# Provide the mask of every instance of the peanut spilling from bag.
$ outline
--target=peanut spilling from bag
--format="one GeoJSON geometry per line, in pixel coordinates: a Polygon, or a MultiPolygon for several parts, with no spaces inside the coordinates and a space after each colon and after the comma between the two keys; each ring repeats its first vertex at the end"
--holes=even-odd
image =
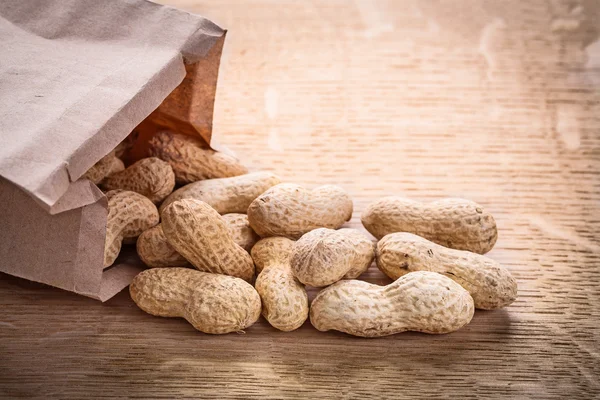
{"type": "Polygon", "coordinates": [[[164,131],[155,134],[149,142],[149,151],[151,156],[157,157],[169,163],[174,171],[176,178],[177,184],[185,184],[201,180],[208,179],[230,177],[245,174],[248,172],[247,168],[240,164],[237,159],[226,154],[207,148],[199,139],[189,136],[164,131]]]}
{"type": "Polygon", "coordinates": [[[261,301],[259,295],[253,287],[242,279],[229,276],[202,272],[185,268],[156,268],[143,271],[134,278],[130,286],[130,294],[135,303],[144,311],[155,316],[184,318],[195,328],[200,331],[211,334],[222,334],[241,331],[256,322],[260,316],[261,310],[261,301]]]}
{"type": "Polygon", "coordinates": [[[91,181],[97,185],[106,177],[110,174],[124,169],[122,161],[115,156],[115,151],[113,151],[108,154],[102,158],[87,171],[82,177],[91,181]]]}
{"type": "Polygon", "coordinates": [[[150,157],[139,160],[124,170],[119,172],[114,173],[105,178],[102,184],[104,189],[109,190],[120,189],[134,191],[148,197],[153,203],[159,203],[167,197],[173,190],[175,186],[175,176],[171,167],[169,164],[155,157],[150,157]]]}
{"type": "Polygon", "coordinates": [[[507,269],[503,268],[499,263],[487,257],[474,253],[446,248],[411,233],[394,233],[385,236],[377,245],[377,267],[393,280],[414,271],[430,271],[442,274],[452,279],[466,289],[472,295],[476,308],[491,310],[507,306],[515,300],[517,295],[517,285],[516,281],[507,269]]]}
{"type": "MultiPolygon", "coordinates": [[[[137,253],[142,261],[149,267],[176,267],[189,265],[188,261],[173,248],[168,242],[162,229],[162,225],[160,224],[143,232],[139,237],[137,241],[137,253]]],[[[254,244],[260,239],[250,227],[247,220],[247,216],[243,214],[227,214],[222,217],[226,224],[234,242],[249,252],[254,244]]]]}
{"type": "Polygon", "coordinates": [[[209,205],[201,201],[192,199],[183,199],[171,203],[162,213],[162,228],[167,240],[172,247],[199,270],[238,277],[250,282],[254,275],[254,264],[251,257],[243,248],[236,244],[229,231],[227,224],[219,214],[209,205]]]}
{"type": "Polygon", "coordinates": [[[492,249],[497,239],[497,230],[494,218],[477,203],[463,199],[450,198],[428,203],[422,203],[400,197],[391,196],[380,199],[370,204],[361,215],[362,222],[366,229],[378,239],[390,233],[399,232],[407,232],[415,234],[446,247],[484,254],[492,249]]]}
{"type": "Polygon", "coordinates": [[[248,208],[247,213],[250,224],[256,233],[263,237],[280,236],[292,239],[298,239],[304,234],[314,229],[323,227],[334,229],[338,228],[351,218],[353,207],[352,201],[348,194],[340,187],[333,185],[326,185],[310,190],[294,184],[278,184],[256,198],[248,208]]]}
{"type": "Polygon", "coordinates": [[[155,268],[166,267],[180,267],[189,265],[188,261],[173,248],[168,242],[165,236],[162,228],[162,224],[157,225],[143,232],[139,237],[136,243],[136,247],[137,253],[140,258],[147,266],[155,268]]]}
{"type": "Polygon", "coordinates": [[[263,307],[262,314],[273,327],[283,331],[291,331],[297,329],[306,321],[309,311],[308,297],[304,286],[295,278],[290,266],[290,257],[294,242],[289,239],[280,237],[273,237],[260,240],[253,248],[251,254],[257,268],[260,272],[256,280],[255,287],[261,298],[263,307]]]}
{"type": "Polygon", "coordinates": [[[340,281],[321,291],[311,304],[310,319],[313,326],[320,331],[335,330],[358,336],[369,337],[379,337],[407,331],[415,331],[438,334],[456,331],[471,321],[474,313],[473,299],[466,290],[449,278],[433,272],[420,271],[407,274],[387,286],[380,286],[357,280],[340,281]]]}
{"type": "Polygon", "coordinates": [[[161,213],[170,204],[175,201],[188,198],[202,201],[208,204],[221,214],[236,213],[245,213],[252,201],[271,187],[280,183],[280,179],[274,174],[267,172],[257,172],[229,178],[213,179],[195,182],[187,185],[175,191],[169,196],[165,200],[160,208],[161,213]]]}
{"type": "Polygon", "coordinates": [[[304,235],[294,244],[291,260],[292,271],[298,280],[304,284],[316,287],[323,287],[334,283],[344,278],[349,279],[356,278],[368,269],[375,257],[375,246],[367,236],[353,229],[346,229],[334,230],[326,228],[318,228],[304,235]]]}
{"type": "Polygon", "coordinates": [[[135,192],[120,190],[113,190],[105,194],[108,199],[108,207],[107,230],[105,243],[104,262],[105,267],[112,265],[116,259],[121,249],[122,243],[124,239],[136,238],[146,230],[158,224],[159,220],[159,215],[155,205],[149,199],[142,195],[135,192]]]}

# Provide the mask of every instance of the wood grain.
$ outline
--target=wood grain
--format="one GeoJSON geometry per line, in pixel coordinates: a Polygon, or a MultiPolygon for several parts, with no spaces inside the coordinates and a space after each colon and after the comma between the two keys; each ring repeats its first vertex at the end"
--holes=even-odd
{"type": "MultiPolygon", "coordinates": [[[[477,312],[471,324],[456,333],[438,336],[410,333],[368,340],[337,333],[319,333],[308,324],[293,333],[278,332],[262,320],[242,334],[211,336],[197,332],[183,320],[152,317],[137,309],[125,291],[106,304],[4,275],[0,275],[0,395],[4,397],[73,398],[390,398],[413,397],[442,398],[591,398],[600,396],[600,45],[600,4],[596,1],[493,1],[339,0],[325,1],[225,0],[221,1],[169,0],[170,4],[203,14],[229,29],[219,81],[214,126],[216,136],[252,168],[273,171],[290,181],[311,187],[329,182],[343,185],[355,199],[355,214],[348,226],[360,227],[359,215],[367,203],[384,195],[399,194],[426,201],[448,196],[466,197],[482,204],[497,218],[500,240],[489,255],[510,269],[519,282],[518,301],[502,311],[477,312]]],[[[389,281],[372,266],[365,279],[380,284],[389,281]]]]}

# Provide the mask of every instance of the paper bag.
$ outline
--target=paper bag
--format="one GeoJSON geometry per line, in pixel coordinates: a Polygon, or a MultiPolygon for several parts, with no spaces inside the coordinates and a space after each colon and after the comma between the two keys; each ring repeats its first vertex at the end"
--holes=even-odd
{"type": "Polygon", "coordinates": [[[139,262],[122,256],[115,265],[103,271],[103,257],[107,212],[107,199],[95,185],[81,176],[134,130],[139,134],[136,151],[143,151],[144,142],[154,133],[165,128],[200,137],[210,144],[214,100],[218,70],[225,32],[207,19],[168,7],[141,0],[5,0],[0,3],[0,271],[89,296],[104,301],[123,289],[140,269],[139,262]]]}

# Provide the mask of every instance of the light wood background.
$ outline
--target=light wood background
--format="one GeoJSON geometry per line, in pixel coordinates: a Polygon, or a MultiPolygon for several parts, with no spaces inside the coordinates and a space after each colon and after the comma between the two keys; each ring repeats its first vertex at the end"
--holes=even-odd
{"type": "MultiPolygon", "coordinates": [[[[520,398],[591,398],[600,395],[600,3],[596,1],[489,1],[343,0],[315,1],[169,0],[170,4],[205,15],[229,30],[222,64],[215,118],[215,135],[253,169],[270,169],[290,181],[310,186],[325,183],[342,184],[355,198],[355,214],[349,226],[361,228],[359,215],[367,203],[384,195],[399,194],[425,201],[457,195],[479,201],[495,215],[499,229],[499,242],[489,255],[510,269],[519,283],[519,300],[504,310],[476,313],[472,323],[457,333],[439,336],[411,333],[367,340],[336,333],[320,333],[307,324],[292,334],[275,331],[263,319],[244,333],[212,337],[198,332],[183,320],[152,317],[139,310],[124,291],[106,304],[0,274],[0,395],[4,397],[75,398],[310,398],[493,397],[520,398]]],[[[365,277],[371,282],[388,283],[373,265],[365,277]]]]}

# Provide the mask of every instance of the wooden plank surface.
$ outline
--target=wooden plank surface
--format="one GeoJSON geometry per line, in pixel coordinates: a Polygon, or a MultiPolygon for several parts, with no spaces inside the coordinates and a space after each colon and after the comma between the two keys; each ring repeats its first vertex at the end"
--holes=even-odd
{"type": "MultiPolygon", "coordinates": [[[[407,333],[379,339],[359,339],[339,333],[319,333],[308,324],[293,333],[278,332],[262,320],[242,334],[211,336],[196,332],[186,321],[152,317],[139,310],[124,291],[106,304],[0,274],[0,396],[7,398],[184,398],[385,398],[418,397],[592,398],[600,395],[600,45],[600,3],[596,1],[383,1],[169,0],[169,4],[203,14],[229,29],[219,84],[215,120],[216,136],[252,168],[274,171],[287,180],[310,186],[331,182],[344,186],[355,199],[355,214],[348,226],[361,228],[359,216],[367,203],[384,195],[399,194],[426,201],[454,195],[476,200],[496,215],[500,240],[489,255],[509,268],[519,282],[518,301],[502,311],[477,312],[471,324],[456,333],[441,336],[407,333]]],[[[364,278],[382,284],[389,282],[373,265],[364,278]]]]}

